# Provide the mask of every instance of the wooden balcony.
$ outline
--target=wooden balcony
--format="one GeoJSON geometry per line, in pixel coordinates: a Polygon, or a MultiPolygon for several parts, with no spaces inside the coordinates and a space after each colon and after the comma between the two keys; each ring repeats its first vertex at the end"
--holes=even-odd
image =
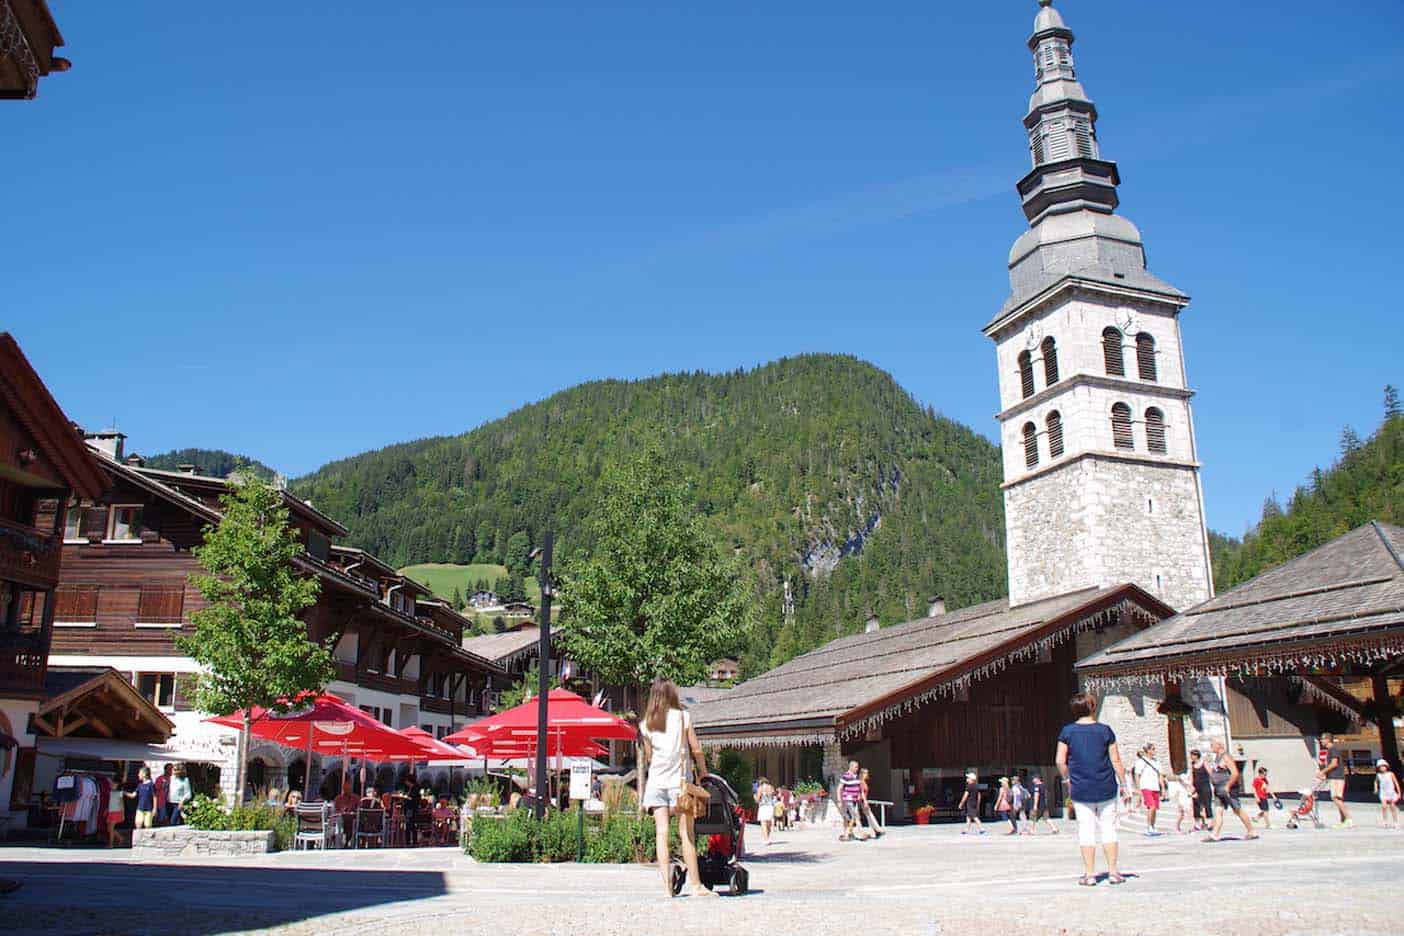
{"type": "Polygon", "coordinates": [[[32,527],[9,520],[0,519],[0,578],[40,590],[55,588],[58,580],[61,552],[61,539],[56,535],[46,534],[32,527]]]}
{"type": "Polygon", "coordinates": [[[42,695],[44,675],[48,653],[41,634],[34,633],[0,634],[0,696],[38,697],[42,695]]]}

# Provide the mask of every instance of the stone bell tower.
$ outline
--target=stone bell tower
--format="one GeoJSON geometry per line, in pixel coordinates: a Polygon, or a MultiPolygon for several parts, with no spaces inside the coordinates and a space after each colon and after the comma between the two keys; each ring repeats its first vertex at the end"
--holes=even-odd
{"type": "Polygon", "coordinates": [[[1010,603],[1016,605],[1086,587],[1134,582],[1178,611],[1211,597],[1212,584],[1200,478],[1178,316],[1190,298],[1147,271],[1142,237],[1134,224],[1117,214],[1117,164],[1103,158],[1097,133],[1098,112],[1077,78],[1072,53],[1073,35],[1050,0],[1042,0],[1028,45],[1034,56],[1036,86],[1024,119],[1033,169],[1017,185],[1029,225],[1008,254],[1011,295],[983,331],[997,344],[1010,603]]]}

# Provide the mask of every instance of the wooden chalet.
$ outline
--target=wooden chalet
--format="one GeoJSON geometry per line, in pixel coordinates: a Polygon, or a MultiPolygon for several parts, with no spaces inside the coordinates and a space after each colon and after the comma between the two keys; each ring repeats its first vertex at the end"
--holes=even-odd
{"type": "Polygon", "coordinates": [[[1309,784],[1315,769],[1316,736],[1326,729],[1354,737],[1346,746],[1364,745],[1362,761],[1381,755],[1400,768],[1394,718],[1376,718],[1373,733],[1362,729],[1381,703],[1397,713],[1404,674],[1404,527],[1371,522],[1228,591],[1081,660],[1076,667],[1091,686],[1113,687],[1137,683],[1172,684],[1193,676],[1225,676],[1233,752],[1249,769],[1267,765],[1275,783],[1289,789],[1309,784]]]}
{"type": "Polygon", "coordinates": [[[1067,701],[1078,685],[1072,668],[1080,653],[1170,616],[1174,611],[1133,583],[1112,587],[1093,587],[1012,608],[1005,599],[840,638],[726,691],[702,693],[692,712],[704,747],[747,749],[755,758],[757,771],[778,783],[834,779],[846,758],[856,757],[873,772],[873,798],[894,801],[901,816],[903,801],[920,794],[941,809],[954,809],[967,770],[976,770],[982,779],[1023,772],[1051,777],[1057,731],[1068,721],[1067,701]]]}
{"type": "Polygon", "coordinates": [[[27,809],[28,773],[17,782],[17,777],[26,764],[32,769],[35,736],[29,724],[42,698],[60,575],[61,550],[60,507],[72,497],[100,498],[106,480],[91,462],[83,441],[9,334],[0,332],[0,732],[15,739],[15,749],[0,752],[0,816],[27,809]]]}
{"type": "Polygon", "coordinates": [[[0,99],[31,99],[36,96],[40,79],[55,71],[66,71],[71,66],[67,59],[55,55],[55,50],[65,44],[46,2],[42,0],[0,0],[0,99]]]}
{"type": "MultiPolygon", "coordinates": [[[[222,730],[204,723],[207,714],[194,709],[187,690],[197,665],[175,647],[174,637],[193,632],[189,616],[204,603],[188,576],[200,570],[191,550],[202,542],[203,530],[220,519],[220,498],[229,485],[227,479],[145,468],[138,456],[126,457],[120,432],[91,435],[88,458],[108,479],[104,495],[72,501],[66,513],[60,586],[57,591],[52,659],[63,666],[113,666],[177,725],[173,745],[186,747],[194,759],[216,753],[232,759],[222,730]]],[[[364,551],[334,544],[347,530],[303,500],[284,492],[283,499],[305,548],[297,567],[322,582],[318,601],[304,613],[309,639],[331,643],[336,677],[327,689],[396,728],[414,725],[440,737],[485,712],[485,698],[509,679],[505,669],[459,646],[466,620],[429,597],[423,588],[364,551]]],[[[296,754],[258,743],[251,751],[260,775],[281,786],[277,774],[288,767],[289,779],[300,781],[296,754]]],[[[232,782],[233,769],[220,779],[232,782]]]]}

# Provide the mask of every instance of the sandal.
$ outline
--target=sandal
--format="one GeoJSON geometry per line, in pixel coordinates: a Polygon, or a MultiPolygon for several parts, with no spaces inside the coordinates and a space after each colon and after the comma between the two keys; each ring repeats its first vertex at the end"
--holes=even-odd
{"type": "Polygon", "coordinates": [[[1245,836],[1245,841],[1250,841],[1259,839],[1261,836],[1257,834],[1254,834],[1245,836]]]}
{"type": "Polygon", "coordinates": [[[1119,885],[1125,883],[1125,877],[1119,873],[1113,872],[1109,874],[1109,883],[1113,885],[1119,885]]]}
{"type": "Polygon", "coordinates": [[[1097,882],[1095,876],[1084,875],[1079,878],[1078,883],[1081,886],[1096,886],[1097,882]]]}

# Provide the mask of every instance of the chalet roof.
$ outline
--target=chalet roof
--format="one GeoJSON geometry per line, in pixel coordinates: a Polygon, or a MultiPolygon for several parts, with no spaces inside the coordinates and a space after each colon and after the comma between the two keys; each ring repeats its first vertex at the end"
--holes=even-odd
{"type": "Polygon", "coordinates": [[[1078,669],[1093,681],[1141,680],[1235,672],[1289,671],[1343,661],[1367,662],[1404,651],[1404,527],[1372,522],[1269,570],[1227,592],[1104,649],[1078,663],[1078,669]]]}
{"type": "Polygon", "coordinates": [[[520,656],[528,654],[538,646],[540,635],[539,626],[529,625],[519,629],[467,638],[463,641],[463,649],[501,665],[505,665],[520,656]]]}
{"type": "Polygon", "coordinates": [[[86,737],[165,742],[174,730],[174,723],[135,689],[127,679],[111,667],[51,667],[47,669],[44,686],[45,694],[33,719],[39,734],[55,737],[86,737]]]}
{"type": "Polygon", "coordinates": [[[332,544],[329,551],[334,555],[351,558],[358,562],[371,566],[387,578],[399,578],[400,574],[398,570],[363,549],[341,545],[332,544]]]}
{"type": "Polygon", "coordinates": [[[820,742],[856,735],[917,705],[954,693],[972,681],[995,674],[1013,660],[1036,655],[1040,649],[1062,643],[1077,633],[1127,613],[1148,623],[1170,616],[1174,611],[1133,584],[1089,588],[1013,607],[1002,599],[874,631],[840,638],[700,703],[692,710],[699,735],[708,746],[820,742]]]}
{"type": "MultiPolygon", "coordinates": [[[[178,487],[187,486],[197,488],[213,494],[221,494],[228,488],[229,479],[186,472],[137,466],[128,466],[134,470],[172,486],[178,487]]],[[[323,513],[308,502],[282,489],[280,493],[284,503],[293,514],[301,516],[312,521],[330,535],[345,536],[349,531],[339,522],[323,513]]]]}
{"type": "Polygon", "coordinates": [[[679,688],[679,694],[684,705],[691,708],[701,703],[715,700],[732,691],[731,687],[717,687],[702,685],[693,685],[679,688]]]}
{"type": "Polygon", "coordinates": [[[10,334],[0,331],[0,397],[43,450],[45,456],[64,479],[77,496],[93,500],[100,498],[106,486],[105,479],[89,459],[84,442],[10,334]]]}

